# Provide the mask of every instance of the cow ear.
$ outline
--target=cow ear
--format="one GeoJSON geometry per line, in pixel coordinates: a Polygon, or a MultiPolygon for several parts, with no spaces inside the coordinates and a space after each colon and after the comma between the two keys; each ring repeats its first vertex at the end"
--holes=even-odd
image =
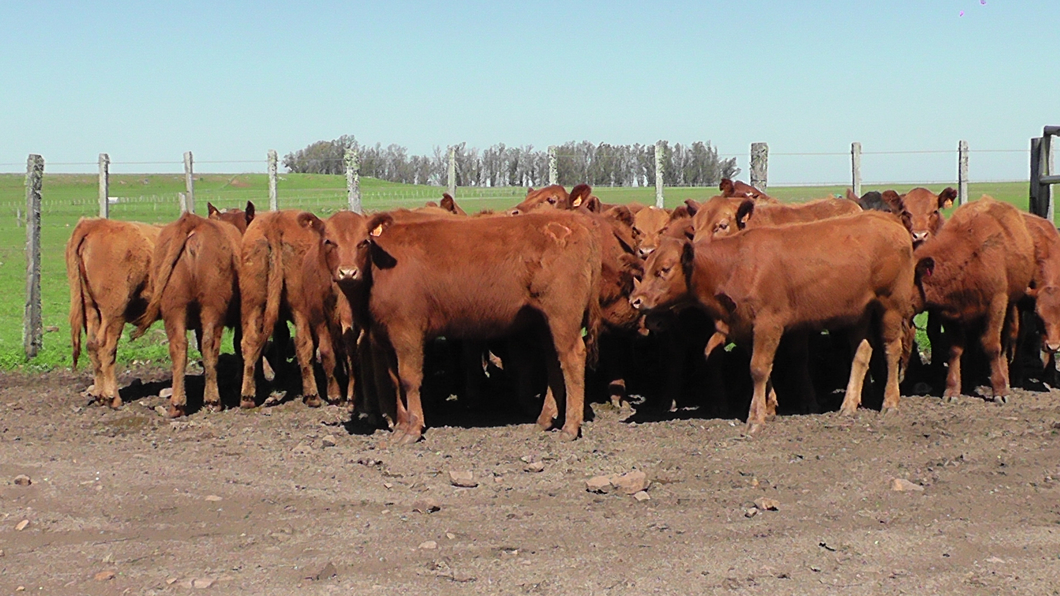
{"type": "Polygon", "coordinates": [[[689,216],[694,216],[699,209],[701,205],[692,199],[686,199],[684,203],[687,209],[689,216]]]}
{"type": "Polygon", "coordinates": [[[394,221],[392,215],[388,213],[378,213],[368,220],[366,227],[369,231],[370,239],[379,237],[386,229],[392,225],[394,221]]]}
{"type": "Polygon", "coordinates": [[[438,203],[437,203],[433,201],[428,201],[425,203],[425,207],[437,207],[439,206],[438,203]]]}
{"type": "Polygon", "coordinates": [[[691,217],[687,205],[680,205],[673,210],[670,217],[670,221],[673,221],[679,219],[691,217]]]}
{"type": "Polygon", "coordinates": [[[627,206],[623,205],[619,205],[610,208],[603,214],[609,219],[632,228],[634,225],[634,216],[627,206]]]}
{"type": "Polygon", "coordinates": [[[912,217],[910,213],[906,211],[902,211],[899,216],[900,221],[907,230],[911,232],[913,228],[912,217]]]}
{"type": "Polygon", "coordinates": [[[571,208],[575,208],[579,206],[588,199],[591,193],[591,187],[586,184],[579,184],[572,189],[569,195],[569,204],[571,208]]]}
{"type": "Polygon", "coordinates": [[[729,196],[733,196],[734,192],[733,180],[723,177],[719,185],[719,189],[722,193],[722,196],[728,197],[729,196]]]}
{"type": "Polygon", "coordinates": [[[752,216],[755,208],[754,201],[750,199],[745,199],[738,207],[736,215],[736,220],[738,228],[742,230],[746,227],[747,222],[752,216]]]}
{"type": "Polygon", "coordinates": [[[951,208],[957,196],[957,192],[951,187],[946,187],[938,197],[938,205],[940,209],[946,209],[951,208]]]}
{"type": "Polygon", "coordinates": [[[845,198],[852,201],[859,202],[859,197],[853,192],[852,188],[848,187],[845,192],[845,198]]]}
{"type": "Polygon", "coordinates": [[[453,197],[447,193],[443,193],[443,196],[440,202],[440,206],[444,209],[453,213],[456,213],[455,203],[453,197]]]}
{"type": "Polygon", "coordinates": [[[893,213],[899,214],[905,212],[904,202],[901,196],[895,190],[886,190],[881,193],[881,198],[888,206],[893,213]]]}
{"type": "Polygon", "coordinates": [[[324,234],[324,224],[317,216],[309,212],[300,212],[297,217],[297,223],[303,228],[311,228],[321,234],[324,234]]]}
{"type": "Polygon", "coordinates": [[[603,211],[601,202],[598,197],[594,196],[589,196],[583,204],[583,205],[588,211],[599,214],[603,211]]]}
{"type": "Polygon", "coordinates": [[[534,192],[534,188],[532,187],[528,187],[527,190],[527,195],[532,194],[530,193],[534,192]]]}
{"type": "Polygon", "coordinates": [[[208,216],[214,216],[215,214],[219,214],[219,210],[213,205],[212,206],[212,202],[208,202],[207,207],[208,205],[208,216]]]}
{"type": "Polygon", "coordinates": [[[935,260],[931,257],[924,257],[917,262],[915,269],[915,279],[918,284],[925,278],[929,277],[933,274],[935,267],[935,260]]]}
{"type": "Polygon", "coordinates": [[[255,205],[249,200],[246,205],[245,214],[245,220],[248,225],[252,222],[255,216],[256,210],[255,205]]]}

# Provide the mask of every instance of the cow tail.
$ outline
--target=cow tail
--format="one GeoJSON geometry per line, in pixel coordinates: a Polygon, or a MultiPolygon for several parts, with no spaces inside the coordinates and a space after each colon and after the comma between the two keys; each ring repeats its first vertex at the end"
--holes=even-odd
{"type": "Polygon", "coordinates": [[[185,213],[178,221],[177,231],[167,247],[166,254],[156,263],[151,264],[152,272],[148,279],[151,286],[151,297],[145,311],[135,322],[137,328],[129,335],[133,339],[139,339],[146,331],[159,317],[162,297],[177,261],[181,257],[189,237],[199,223],[197,216],[185,213]]]}
{"type": "Polygon", "coordinates": [[[278,230],[270,227],[266,233],[268,244],[268,266],[266,276],[266,302],[263,317],[263,329],[266,337],[271,334],[278,320],[283,287],[283,278],[281,254],[282,245],[278,230]]]}
{"type": "Polygon", "coordinates": [[[81,335],[86,326],[85,314],[84,310],[86,277],[80,251],[85,238],[87,234],[88,222],[82,217],[75,228],[72,235],[65,248],[65,255],[66,271],[70,296],[69,322],[71,334],[73,368],[76,370],[81,350],[81,335]]]}
{"type": "Polygon", "coordinates": [[[586,364],[591,368],[595,369],[599,356],[599,335],[603,324],[602,307],[600,302],[602,277],[600,262],[600,246],[593,235],[591,245],[592,258],[588,262],[596,264],[591,269],[591,293],[586,312],[586,334],[585,338],[586,354],[586,364]]]}

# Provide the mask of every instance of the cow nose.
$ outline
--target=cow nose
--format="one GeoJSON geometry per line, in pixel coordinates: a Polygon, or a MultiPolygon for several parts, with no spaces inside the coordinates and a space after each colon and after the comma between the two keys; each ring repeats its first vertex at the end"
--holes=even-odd
{"type": "Polygon", "coordinates": [[[1046,346],[1047,350],[1053,353],[1060,351],[1060,343],[1046,343],[1046,346]]]}
{"type": "Polygon", "coordinates": [[[638,249],[638,253],[641,258],[645,258],[649,256],[653,251],[655,247],[641,247],[638,249]]]}
{"type": "Polygon", "coordinates": [[[522,212],[518,209],[514,209],[509,212],[509,216],[510,215],[514,216],[522,214],[520,213],[522,212]]]}
{"type": "Polygon", "coordinates": [[[920,242],[925,241],[929,233],[925,231],[923,232],[913,232],[912,237],[914,242],[920,242]]]}
{"type": "Polygon", "coordinates": [[[339,280],[355,280],[359,272],[358,268],[338,268],[338,276],[339,280]]]}
{"type": "Polygon", "coordinates": [[[638,310],[642,307],[643,303],[643,299],[640,297],[633,297],[630,301],[633,308],[638,309],[638,310]]]}

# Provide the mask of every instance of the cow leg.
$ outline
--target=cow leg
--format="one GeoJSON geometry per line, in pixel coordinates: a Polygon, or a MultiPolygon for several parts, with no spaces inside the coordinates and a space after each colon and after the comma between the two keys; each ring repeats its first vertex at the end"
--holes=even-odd
{"type": "Polygon", "coordinates": [[[316,326],[316,334],[321,363],[323,368],[327,385],[327,392],[326,397],[330,403],[341,403],[342,395],[335,374],[337,363],[333,338],[329,325],[326,321],[316,326]]]}
{"type": "Polygon", "coordinates": [[[174,418],[186,415],[185,371],[188,345],[185,313],[184,309],[179,309],[173,315],[163,317],[167,336],[169,343],[169,352],[172,364],[172,394],[170,400],[170,406],[167,413],[169,417],[174,418]]]}
{"type": "Polygon", "coordinates": [[[864,379],[870,363],[872,352],[872,348],[869,340],[860,334],[852,334],[854,339],[861,338],[854,351],[851,370],[845,395],[840,411],[844,415],[853,416],[861,403],[863,385],[864,379]]]}
{"type": "MultiPolygon", "coordinates": [[[[420,394],[423,375],[424,343],[422,339],[413,341],[402,342],[400,347],[394,346],[401,391],[405,396],[406,406],[404,425],[400,421],[397,428],[397,435],[392,439],[392,443],[398,445],[410,444],[419,440],[422,436],[424,425],[424,418],[420,394]]],[[[399,420],[401,417],[401,409],[399,404],[399,420]]]]}
{"type": "Polygon", "coordinates": [[[761,429],[766,420],[768,407],[767,400],[767,387],[770,377],[776,351],[783,331],[778,325],[760,324],[755,326],[753,337],[753,349],[750,367],[750,371],[754,387],[753,395],[748,416],[748,433],[754,433],[761,429]]]}
{"type": "Polygon", "coordinates": [[[986,328],[981,338],[981,344],[991,364],[991,374],[992,396],[993,402],[1008,403],[1009,387],[1009,377],[1008,364],[1002,346],[1002,342],[1004,323],[1009,316],[1008,307],[1008,301],[1006,296],[1000,296],[991,301],[987,317],[987,323],[986,328]]]}
{"type": "Polygon", "coordinates": [[[100,357],[100,342],[98,335],[101,325],[99,313],[94,307],[90,308],[85,304],[85,333],[86,339],[85,348],[93,369],[93,384],[86,390],[87,394],[95,400],[99,401],[105,384],[100,357]]]}
{"type": "Polygon", "coordinates": [[[809,370],[809,332],[799,332],[795,334],[789,334],[791,341],[785,349],[785,358],[790,358],[793,362],[793,369],[796,375],[800,401],[800,414],[818,414],[820,409],[809,370]]]}
{"type": "Polygon", "coordinates": [[[223,410],[219,393],[217,371],[221,341],[224,327],[222,314],[218,313],[204,313],[201,324],[202,324],[200,350],[202,355],[205,381],[204,392],[204,407],[215,412],[223,410]]]}
{"type": "Polygon", "coordinates": [[[949,343],[949,366],[943,400],[947,402],[953,402],[961,393],[961,358],[963,354],[965,341],[965,334],[963,326],[957,321],[947,327],[947,339],[949,343]]]}
{"type": "Polygon", "coordinates": [[[240,408],[256,408],[256,381],[255,374],[258,361],[261,360],[265,342],[265,331],[263,327],[263,305],[243,303],[241,311],[241,322],[242,336],[238,347],[241,353],[243,374],[242,378],[240,408]]]}
{"type": "Polygon", "coordinates": [[[900,392],[899,384],[900,378],[901,361],[907,354],[904,344],[903,338],[907,336],[905,326],[908,320],[898,310],[888,310],[883,313],[881,320],[881,334],[883,341],[887,364],[887,378],[881,412],[885,414],[897,411],[899,406],[900,392]]]}
{"type": "Polygon", "coordinates": [[[99,330],[101,338],[98,354],[100,361],[100,368],[103,379],[103,386],[100,395],[100,400],[113,408],[120,408],[122,403],[117,384],[115,366],[117,346],[125,322],[123,318],[116,317],[108,322],[106,326],[101,326],[99,330]]]}
{"type": "Polygon", "coordinates": [[[322,405],[317,388],[314,371],[314,351],[312,330],[305,315],[296,311],[293,315],[295,327],[295,333],[294,338],[296,357],[300,370],[303,388],[302,392],[303,402],[310,407],[316,408],[322,405]]]}
{"type": "Polygon", "coordinates": [[[561,440],[572,441],[579,437],[584,414],[584,391],[586,348],[580,332],[580,321],[576,324],[553,317],[548,321],[562,373],[566,404],[564,424],[560,436],[561,440]]]}

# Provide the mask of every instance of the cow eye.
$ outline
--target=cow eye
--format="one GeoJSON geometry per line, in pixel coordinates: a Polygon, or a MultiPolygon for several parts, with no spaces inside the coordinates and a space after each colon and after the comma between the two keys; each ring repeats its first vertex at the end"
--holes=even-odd
{"type": "Polygon", "coordinates": [[[358,249],[363,249],[367,247],[369,243],[367,239],[360,241],[357,246],[358,249]]]}
{"type": "Polygon", "coordinates": [[[554,205],[556,203],[556,199],[553,197],[551,197],[547,199],[547,202],[554,205]]]}
{"type": "Polygon", "coordinates": [[[727,229],[728,227],[728,223],[726,222],[720,222],[718,225],[718,229],[723,230],[727,229]]]}

